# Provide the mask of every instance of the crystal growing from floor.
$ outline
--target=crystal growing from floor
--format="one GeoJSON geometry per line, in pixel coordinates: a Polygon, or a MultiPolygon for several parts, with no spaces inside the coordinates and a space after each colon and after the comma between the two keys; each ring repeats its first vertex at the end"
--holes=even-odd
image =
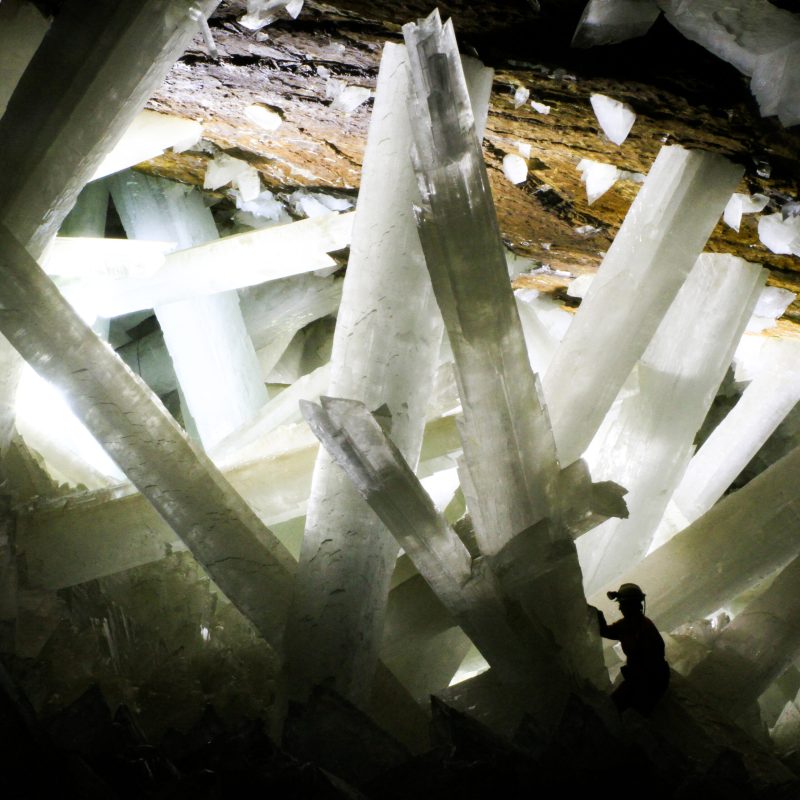
{"type": "MultiPolygon", "coordinates": [[[[329,394],[357,399],[374,409],[386,403],[391,414],[392,437],[410,464],[417,464],[425,410],[437,363],[442,329],[411,214],[416,185],[408,158],[410,135],[406,112],[408,84],[405,48],[388,44],[384,49],[365,156],[347,273],[334,339],[329,394]]],[[[315,471],[293,607],[287,632],[289,677],[293,694],[302,696],[316,683],[332,677],[337,690],[354,701],[362,703],[372,681],[389,581],[398,546],[346,478],[326,454],[321,454],[315,471]]],[[[492,71],[474,68],[475,101],[485,119],[492,71]]]]}

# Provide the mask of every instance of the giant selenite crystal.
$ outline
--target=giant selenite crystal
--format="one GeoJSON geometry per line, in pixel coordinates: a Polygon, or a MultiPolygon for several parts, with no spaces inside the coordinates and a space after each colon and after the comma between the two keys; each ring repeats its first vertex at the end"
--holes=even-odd
{"type": "Polygon", "coordinates": [[[209,13],[217,4],[216,0],[147,0],[141,3],[120,3],[115,0],[64,3],[17,87],[0,122],[0,170],[5,178],[0,204],[0,218],[37,257],[104,156],[119,139],[196,32],[198,17],[209,13]]]}
{"type": "MultiPolygon", "coordinates": [[[[110,489],[92,492],[80,491],[50,499],[42,498],[28,507],[19,517],[17,534],[20,546],[26,553],[28,578],[31,584],[54,590],[95,579],[161,559],[167,554],[184,546],[175,533],[148,505],[147,500],[130,485],[123,484],[110,489]]],[[[218,464],[226,479],[295,557],[299,552],[313,468],[318,449],[316,440],[303,422],[270,431],[267,436],[244,444],[238,451],[223,455],[218,464]]],[[[460,447],[452,418],[444,418],[428,423],[419,468],[420,473],[429,473],[460,447]]]]}
{"type": "Polygon", "coordinates": [[[718,636],[709,655],[692,670],[690,678],[732,716],[741,715],[800,655],[800,592],[797,585],[800,580],[800,558],[796,558],[783,569],[765,592],[748,604],[718,636]]]}
{"type": "MultiPolygon", "coordinates": [[[[800,447],[795,449],[753,479],[744,487],[724,498],[696,521],[620,576],[619,582],[636,582],[647,593],[649,614],[662,630],[670,630],[688,620],[695,620],[710,614],[795,558],[800,554],[800,487],[797,480],[797,471],[800,467],[800,447]]],[[[589,598],[594,605],[607,604],[602,593],[589,598]]]]}
{"type": "Polygon", "coordinates": [[[414,165],[422,197],[416,220],[428,267],[454,355],[457,381],[464,414],[460,430],[465,457],[460,476],[481,552],[501,559],[505,580],[534,623],[547,629],[561,648],[550,650],[554,658],[561,658],[566,674],[596,678],[600,650],[587,625],[580,570],[571,536],[561,527],[554,495],[559,474],[552,434],[525,348],[525,341],[508,279],[505,258],[480,144],[475,131],[452,23],[443,26],[436,11],[425,20],[403,27],[409,51],[414,93],[409,110],[414,136],[414,165]],[[545,560],[549,568],[544,575],[536,574],[545,560]]]}
{"type": "Polygon", "coordinates": [[[796,342],[776,340],[774,353],[768,353],[762,369],[750,382],[735,405],[709,436],[692,459],[672,497],[672,503],[686,525],[692,523],[715,504],[800,399],[800,373],[797,368],[800,358],[800,350],[796,342]]]}
{"type": "Polygon", "coordinates": [[[762,116],[777,115],[784,126],[788,127],[800,123],[800,16],[764,0],[657,0],[667,19],[685,36],[700,44],[744,73],[751,77],[751,90],[759,104],[762,116]]]}
{"type": "MultiPolygon", "coordinates": [[[[70,297],[84,298],[103,316],[112,317],[185,300],[252,286],[308,272],[336,267],[336,263],[327,253],[349,246],[353,214],[330,214],[211,240],[193,247],[184,245],[198,235],[181,235],[162,220],[160,225],[144,225],[141,210],[132,215],[138,220],[132,227],[143,232],[170,234],[180,235],[179,249],[159,259],[155,256],[150,264],[143,264],[139,272],[130,275],[120,271],[101,280],[88,275],[84,281],[73,280],[66,286],[70,297]]],[[[48,273],[59,274],[61,260],[56,258],[65,243],[57,239],[48,273]]],[[[174,196],[180,193],[173,183],[158,182],[165,197],[172,195],[173,202],[181,202],[174,196]]],[[[116,240],[83,241],[88,256],[102,244],[116,240]]],[[[81,243],[76,243],[69,254],[72,259],[80,258],[81,243]]],[[[212,220],[210,210],[194,208],[193,212],[212,220]]],[[[145,180],[145,176],[131,175],[125,183],[145,180]]],[[[190,201],[180,215],[192,213],[190,201]]],[[[128,245],[140,244],[141,234],[128,245]]],[[[131,202],[123,200],[123,208],[128,209],[131,202]]],[[[204,231],[211,236],[211,229],[207,224],[204,231]]]]}
{"type": "Polygon", "coordinates": [[[396,447],[385,434],[379,423],[361,403],[337,398],[322,398],[320,407],[310,403],[303,403],[303,413],[317,436],[397,540],[429,585],[496,671],[501,681],[508,684],[527,686],[532,707],[544,705],[559,707],[560,695],[565,689],[565,675],[558,672],[558,665],[549,655],[545,631],[533,631],[529,626],[514,630],[495,577],[483,561],[473,561],[466,547],[434,507],[428,495],[396,447]]]}
{"type": "Polygon", "coordinates": [[[548,405],[560,461],[564,466],[579,458],[589,444],[635,363],[639,360],[697,258],[744,170],[717,155],[665,146],[659,154],[602,263],[576,315],[543,378],[544,395],[548,405]],[[620,302],[621,297],[630,297],[630,302],[620,302]]]}
{"type": "Polygon", "coordinates": [[[694,266],[631,376],[631,386],[624,388],[620,404],[610,412],[585,456],[595,479],[613,480],[627,488],[628,519],[610,519],[581,538],[578,545],[588,595],[614,581],[621,572],[644,557],[667,503],[692,455],[694,438],[709,409],[753,309],[766,276],[760,266],[732,256],[702,255],[694,266]]]}
{"type": "Polygon", "coordinates": [[[172,527],[224,593],[274,646],[280,642],[294,567],[290,555],[236,493],[208,459],[192,445],[168,413],[147,388],[80,319],[33,259],[5,228],[0,225],[0,256],[4,277],[1,291],[0,330],[38,373],[68,394],[75,413],[120,467],[172,527]]]}
{"type": "MultiPolygon", "coordinates": [[[[208,449],[234,430],[252,420],[267,398],[254,347],[246,328],[235,290],[159,305],[154,307],[183,394],[204,446],[208,449]]],[[[128,171],[114,177],[110,182],[112,196],[129,238],[175,242],[184,249],[219,237],[210,209],[206,208],[199,193],[176,183],[128,171]]]]}
{"type": "MultiPolygon", "coordinates": [[[[334,338],[329,394],[359,399],[372,409],[387,403],[392,418],[391,435],[409,463],[417,464],[426,408],[438,360],[442,328],[411,213],[416,188],[408,155],[411,139],[407,117],[408,83],[405,48],[389,44],[384,47],[364,160],[347,274],[334,338]]],[[[315,469],[294,600],[287,635],[287,674],[292,694],[303,697],[312,685],[332,678],[337,691],[359,703],[367,696],[374,672],[389,582],[398,550],[394,540],[328,455],[321,452],[315,469]]],[[[475,103],[485,118],[491,84],[491,70],[474,67],[475,103]]]]}
{"type": "MultiPolygon", "coordinates": [[[[210,13],[217,0],[199,0],[194,4],[178,0],[150,0],[137,4],[103,0],[91,3],[65,3],[19,82],[0,121],[0,171],[3,176],[3,191],[0,195],[0,218],[35,257],[39,256],[101,160],[154,91],[196,31],[197,16],[210,13]]],[[[3,387],[13,398],[16,381],[8,380],[3,387]]]]}

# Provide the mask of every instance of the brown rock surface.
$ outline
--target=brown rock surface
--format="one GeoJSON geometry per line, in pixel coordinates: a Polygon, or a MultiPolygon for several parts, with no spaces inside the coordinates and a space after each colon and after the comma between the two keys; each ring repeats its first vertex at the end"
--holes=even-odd
{"type": "MultiPolygon", "coordinates": [[[[800,129],[783,129],[775,118],[761,119],[743,76],[676,33],[662,18],[645,38],[610,47],[575,50],[568,47],[583,1],[518,2],[440,3],[442,15],[453,17],[462,52],[478,55],[496,71],[484,148],[500,223],[507,245],[520,255],[574,275],[597,268],[638,188],[633,182],[620,181],[590,207],[576,166],[581,157],[604,161],[633,172],[646,172],[663,143],[721,151],[747,168],[740,191],[766,193],[772,200],[768,212],[800,194],[800,129]],[[615,146],[602,135],[588,99],[596,91],[629,103],[638,114],[633,130],[622,146],[615,146]],[[501,172],[502,155],[516,151],[515,141],[530,144],[529,175],[524,184],[513,186],[501,172]],[[514,108],[513,93],[517,86],[528,87],[531,99],[551,106],[549,115],[538,114],[528,103],[514,108]],[[598,230],[586,234],[575,230],[585,226],[598,230]]],[[[412,0],[396,3],[343,0],[334,4],[307,2],[297,21],[285,17],[258,32],[250,31],[238,24],[245,2],[223,2],[210,22],[221,58],[211,59],[200,36],[174,68],[148,107],[202,121],[205,138],[218,148],[255,164],[266,187],[285,194],[301,186],[356,193],[371,105],[369,100],[350,114],[333,109],[325,93],[328,76],[373,89],[383,41],[400,39],[400,25],[431,10],[429,4],[412,0]],[[260,130],[243,113],[250,103],[262,103],[280,114],[284,122],[274,133],[260,130]]],[[[762,263],[771,270],[770,284],[800,292],[800,258],[772,254],[757,240],[757,215],[745,215],[739,234],[720,222],[708,245],[711,251],[728,252],[762,263]]],[[[208,153],[167,153],[140,168],[192,184],[202,184],[208,153]]],[[[559,294],[570,279],[545,273],[517,279],[521,283],[559,294]]],[[[800,322],[800,302],[788,308],[786,319],[800,322]]]]}

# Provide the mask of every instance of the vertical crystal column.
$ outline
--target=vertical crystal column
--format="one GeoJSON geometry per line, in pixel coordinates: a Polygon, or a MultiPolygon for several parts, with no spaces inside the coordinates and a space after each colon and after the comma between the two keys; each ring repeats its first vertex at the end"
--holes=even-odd
{"type": "Polygon", "coordinates": [[[733,716],[744,712],[800,654],[800,558],[796,558],[783,569],[767,590],[748,605],[718,636],[709,655],[693,669],[690,675],[691,680],[717,701],[720,706],[733,716]]]}
{"type": "MultiPolygon", "coordinates": [[[[237,292],[231,291],[158,306],[155,310],[182,392],[205,448],[210,448],[234,430],[251,421],[267,399],[255,350],[242,317],[237,292]]],[[[179,184],[129,171],[110,178],[112,196],[129,238],[175,242],[181,250],[219,237],[210,209],[206,208],[199,193],[179,184]]]]}
{"type": "Polygon", "coordinates": [[[464,417],[461,432],[468,480],[462,480],[482,552],[491,556],[519,532],[549,515],[549,492],[559,474],[552,434],[525,348],[524,336],[508,279],[504,254],[480,146],[472,127],[472,120],[451,23],[442,26],[437,16],[403,28],[411,59],[414,99],[409,108],[415,140],[414,160],[422,197],[421,209],[417,213],[419,232],[431,278],[452,347],[464,417]]]}
{"type": "Polygon", "coordinates": [[[599,639],[588,627],[581,575],[572,538],[560,523],[559,511],[571,503],[563,498],[556,499],[559,470],[552,433],[536,377],[531,370],[519,317],[508,279],[504,253],[480,144],[475,132],[452,23],[442,25],[436,11],[420,23],[404,25],[414,93],[409,109],[414,139],[414,166],[422,196],[416,219],[426,261],[453,352],[463,416],[460,432],[464,448],[462,484],[483,555],[493,556],[514,545],[520,535],[539,558],[518,563],[508,558],[505,573],[535,630],[547,630],[542,652],[562,666],[565,674],[581,678],[597,676],[600,665],[599,639]]]}
{"type": "Polygon", "coordinates": [[[609,414],[585,455],[594,480],[613,480],[627,488],[628,519],[610,519],[578,540],[586,590],[590,594],[610,582],[645,555],[667,503],[692,454],[694,438],[705,417],[729,365],[766,277],[761,267],[732,256],[701,255],[634,370],[636,389],[623,399],[615,413],[609,414]]]}
{"type": "MultiPolygon", "coordinates": [[[[408,86],[406,53],[403,47],[387,43],[382,58],[364,160],[349,261],[334,339],[328,394],[361,400],[371,410],[387,403],[391,416],[391,434],[409,464],[417,465],[426,409],[438,360],[442,328],[412,216],[416,190],[409,157],[411,138],[407,116],[408,86]]],[[[332,678],[336,690],[358,703],[366,699],[374,673],[390,579],[398,549],[395,541],[327,454],[321,451],[315,469],[293,605],[287,633],[287,674],[291,694],[302,698],[313,685],[332,678]]],[[[476,77],[476,107],[487,108],[491,71],[481,70],[476,77]]]]}
{"type": "Polygon", "coordinates": [[[109,192],[104,182],[91,182],[86,185],[79,195],[72,209],[64,220],[59,231],[59,236],[78,237],[104,238],[105,234],[109,192]]]}
{"type": "Polygon", "coordinates": [[[602,263],[592,284],[543,378],[544,395],[547,400],[560,461],[564,467],[581,456],[593,438],[615,397],[644,351],[695,262],[744,170],[717,155],[667,146],[659,154],[602,263]]]}

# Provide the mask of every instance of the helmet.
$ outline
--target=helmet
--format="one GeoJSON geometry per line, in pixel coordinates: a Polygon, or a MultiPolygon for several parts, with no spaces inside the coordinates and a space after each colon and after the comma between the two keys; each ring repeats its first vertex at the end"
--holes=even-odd
{"type": "Polygon", "coordinates": [[[611,591],[607,592],[607,598],[620,602],[624,600],[641,601],[645,600],[645,595],[637,584],[630,583],[626,583],[621,585],[617,591],[611,591]]]}

